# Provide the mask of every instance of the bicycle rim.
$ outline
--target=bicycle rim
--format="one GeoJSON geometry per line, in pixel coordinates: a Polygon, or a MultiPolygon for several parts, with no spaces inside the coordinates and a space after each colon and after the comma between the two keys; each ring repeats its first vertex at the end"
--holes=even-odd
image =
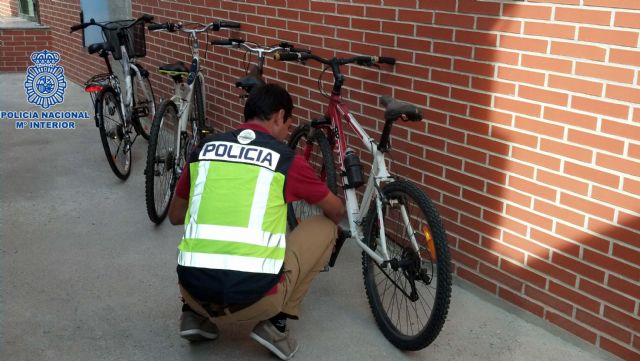
{"type": "MultiPolygon", "coordinates": [[[[396,181],[384,187],[383,192],[386,201],[384,207],[384,223],[387,248],[391,261],[385,268],[380,266],[363,251],[363,272],[366,291],[376,322],[386,338],[401,350],[419,350],[433,342],[443,327],[448,312],[451,290],[450,257],[446,240],[446,236],[440,217],[431,202],[419,188],[407,182],[396,181]],[[406,211],[411,228],[407,227],[402,214],[403,207],[406,211]],[[410,234],[414,235],[418,245],[417,252],[410,239],[410,234]]],[[[378,246],[380,228],[375,204],[368,214],[365,226],[365,241],[375,250],[378,246]]]]}
{"type": "MultiPolygon", "coordinates": [[[[306,124],[296,128],[292,133],[289,141],[289,145],[296,155],[302,155],[309,163],[316,174],[329,188],[334,194],[337,193],[337,180],[334,160],[330,144],[322,131],[318,130],[311,136],[311,126],[306,124]]],[[[322,210],[318,207],[307,203],[303,201],[297,201],[289,204],[288,217],[288,224],[291,229],[295,228],[297,224],[306,219],[318,214],[322,214],[322,210]]]]}
{"type": "Polygon", "coordinates": [[[104,151],[110,166],[115,175],[119,178],[124,180],[128,178],[131,168],[131,144],[129,141],[129,135],[130,129],[124,122],[120,110],[120,105],[113,90],[107,89],[101,94],[100,99],[99,115],[100,119],[99,124],[99,129],[104,151]]]}
{"type": "Polygon", "coordinates": [[[147,158],[146,179],[146,197],[148,214],[151,220],[156,223],[160,223],[165,218],[172,195],[176,180],[176,170],[178,166],[175,147],[178,124],[177,111],[172,102],[162,104],[152,126],[151,131],[147,158]]]}

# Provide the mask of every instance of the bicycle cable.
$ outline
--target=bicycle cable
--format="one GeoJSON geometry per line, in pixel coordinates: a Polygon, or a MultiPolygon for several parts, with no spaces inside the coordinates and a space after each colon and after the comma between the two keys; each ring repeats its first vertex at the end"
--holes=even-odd
{"type": "Polygon", "coordinates": [[[319,91],[324,98],[330,99],[330,95],[328,93],[324,92],[322,85],[322,79],[324,75],[329,68],[329,66],[325,66],[320,75],[318,78],[318,87],[319,91]]]}

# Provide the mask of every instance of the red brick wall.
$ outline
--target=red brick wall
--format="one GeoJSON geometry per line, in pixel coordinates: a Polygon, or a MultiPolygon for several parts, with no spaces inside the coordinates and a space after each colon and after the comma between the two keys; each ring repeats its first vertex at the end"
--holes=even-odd
{"type": "Polygon", "coordinates": [[[0,29],[0,42],[1,46],[0,59],[0,71],[6,71],[13,72],[26,70],[28,66],[32,65],[30,58],[32,52],[47,49],[51,50],[50,33],[49,29],[0,29]]]}
{"type": "MultiPolygon", "coordinates": [[[[158,20],[206,21],[222,18],[243,22],[242,36],[261,43],[289,41],[323,55],[379,54],[398,57],[398,65],[380,70],[351,67],[347,75],[345,97],[360,120],[372,131],[381,131],[381,111],[376,102],[377,94],[389,94],[425,107],[427,121],[419,124],[397,124],[393,140],[395,165],[391,169],[417,181],[433,197],[446,220],[457,275],[619,357],[629,360],[640,358],[640,56],[640,2],[629,0],[482,1],[462,0],[384,1],[380,0],[326,1],[189,1],[133,0],[135,13],[153,13],[158,20]]],[[[242,107],[231,84],[242,74],[242,51],[210,48],[206,66],[209,119],[221,130],[239,122],[242,107]]],[[[77,17],[77,7],[42,0],[42,21],[51,27],[56,49],[63,52],[68,76],[77,82],[104,68],[98,61],[82,52],[79,35],[70,36],[67,29],[77,17]]],[[[319,65],[280,64],[269,60],[266,76],[286,84],[299,105],[295,112],[299,122],[319,114],[324,104],[315,87],[319,65]]],[[[147,64],[151,67],[177,59],[188,60],[189,48],[181,35],[155,34],[149,37],[147,64]]],[[[171,82],[154,74],[157,93],[167,97],[171,82]]]]}

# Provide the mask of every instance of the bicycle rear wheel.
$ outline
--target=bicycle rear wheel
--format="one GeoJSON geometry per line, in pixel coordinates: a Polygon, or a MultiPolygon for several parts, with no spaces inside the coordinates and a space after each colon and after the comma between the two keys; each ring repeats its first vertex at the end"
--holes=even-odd
{"type": "Polygon", "coordinates": [[[161,223],[166,216],[176,182],[176,169],[177,163],[176,138],[178,134],[179,122],[176,105],[170,100],[165,100],[160,105],[151,127],[145,173],[145,191],[147,211],[150,220],[157,224],[161,223]]]}
{"type": "Polygon", "coordinates": [[[129,138],[129,128],[125,123],[122,117],[120,103],[113,88],[107,87],[102,90],[96,98],[97,106],[96,106],[100,136],[104,151],[110,167],[116,176],[122,180],[126,180],[130,174],[132,157],[131,150],[131,144],[129,138]]]}
{"type": "MultiPolygon", "coordinates": [[[[292,132],[288,143],[290,147],[296,154],[301,155],[307,160],[321,180],[326,183],[330,190],[335,194],[337,193],[337,180],[335,164],[332,151],[331,146],[324,133],[319,129],[313,129],[308,123],[299,126],[292,132]]],[[[302,201],[299,201],[288,204],[288,225],[291,230],[295,228],[301,221],[315,215],[323,213],[321,209],[315,206],[302,201]]]]}
{"type": "MultiPolygon", "coordinates": [[[[419,350],[431,344],[439,334],[445,322],[449,307],[451,291],[451,262],[444,228],[439,214],[426,194],[413,184],[406,181],[393,181],[382,188],[383,202],[384,227],[387,247],[391,259],[386,267],[380,266],[363,251],[362,263],[365,287],[370,306],[378,327],[384,335],[393,345],[402,350],[419,350]],[[412,245],[410,234],[414,235],[418,245],[417,252],[412,245]]],[[[364,241],[374,250],[379,247],[380,228],[375,202],[369,210],[364,227],[364,241]]]]}
{"type": "Polygon", "coordinates": [[[148,78],[142,75],[139,77],[135,77],[133,82],[134,108],[135,115],[134,118],[136,130],[144,139],[149,140],[150,134],[150,128],[151,128],[155,113],[155,102],[152,88],[148,78]]]}

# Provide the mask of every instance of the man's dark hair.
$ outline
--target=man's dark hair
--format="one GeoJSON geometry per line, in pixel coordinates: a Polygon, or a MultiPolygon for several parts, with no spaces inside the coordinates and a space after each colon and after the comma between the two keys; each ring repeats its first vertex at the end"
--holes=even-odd
{"type": "Polygon", "coordinates": [[[254,88],[249,95],[244,108],[244,114],[245,122],[255,118],[259,120],[266,121],[275,113],[282,109],[285,111],[285,122],[292,116],[293,104],[290,94],[281,86],[277,84],[267,84],[254,88]]]}

